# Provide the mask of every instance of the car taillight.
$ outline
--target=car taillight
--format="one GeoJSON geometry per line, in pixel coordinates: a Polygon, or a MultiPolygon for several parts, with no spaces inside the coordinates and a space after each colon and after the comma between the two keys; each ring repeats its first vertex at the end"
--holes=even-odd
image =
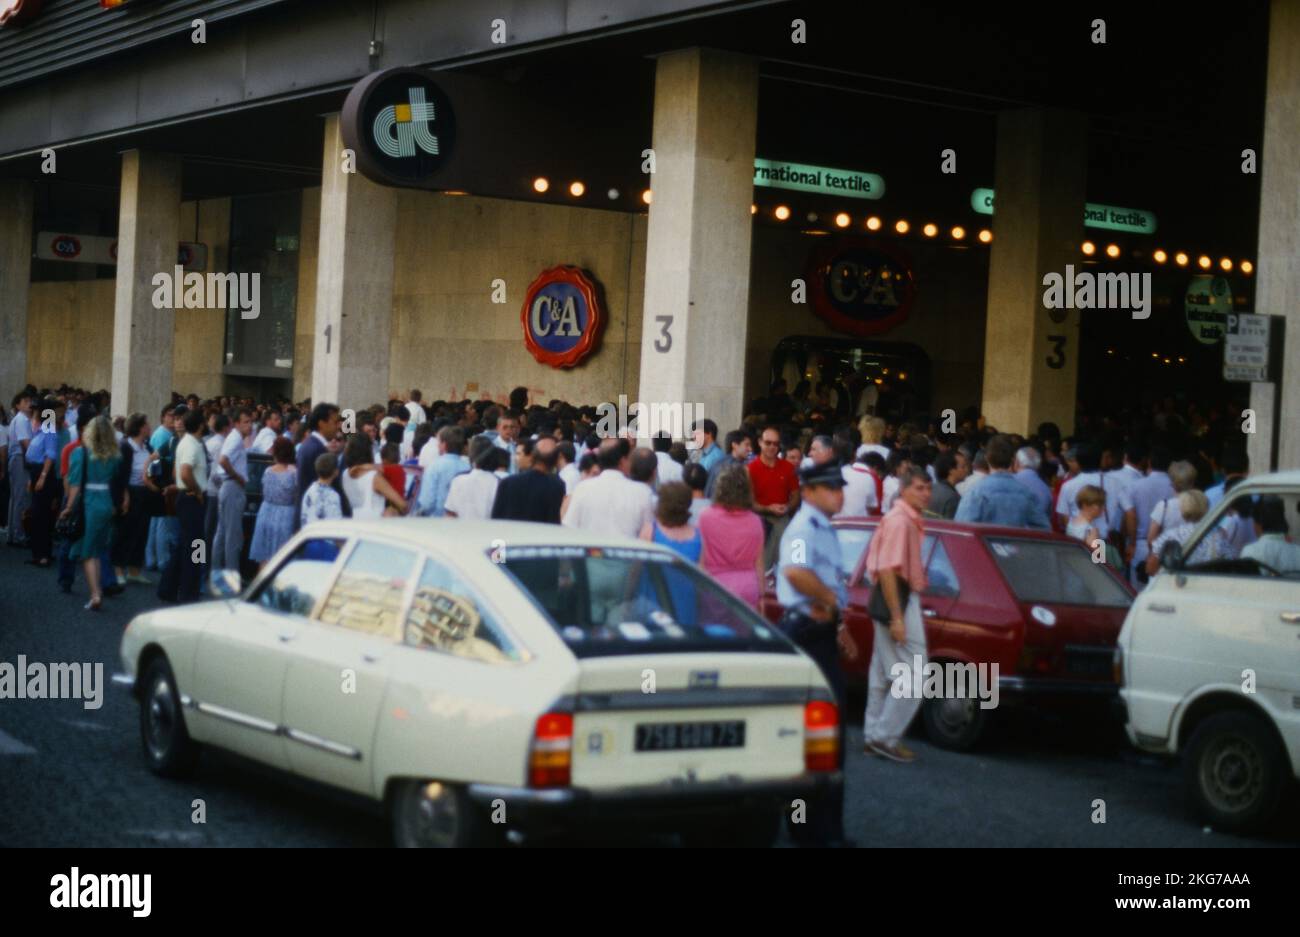
{"type": "Polygon", "coordinates": [[[571,782],[573,719],[572,714],[551,712],[542,715],[536,722],[529,758],[529,784],[533,787],[557,787],[568,786],[571,782]]]}
{"type": "Polygon", "coordinates": [[[1123,652],[1121,646],[1116,646],[1113,653],[1112,660],[1112,672],[1113,680],[1117,686],[1124,686],[1123,669],[1123,652]]]}
{"type": "Polygon", "coordinates": [[[805,730],[804,735],[805,769],[810,772],[834,771],[838,768],[839,750],[838,724],[839,718],[837,707],[832,703],[824,701],[811,701],[806,704],[804,714],[805,730]]]}

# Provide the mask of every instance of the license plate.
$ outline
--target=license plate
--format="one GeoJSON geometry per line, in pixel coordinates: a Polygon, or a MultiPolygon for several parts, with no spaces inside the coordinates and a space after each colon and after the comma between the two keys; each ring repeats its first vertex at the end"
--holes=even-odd
{"type": "Polygon", "coordinates": [[[718,721],[640,724],[636,725],[635,750],[639,752],[745,747],[745,724],[743,720],[731,721],[718,721]]]}

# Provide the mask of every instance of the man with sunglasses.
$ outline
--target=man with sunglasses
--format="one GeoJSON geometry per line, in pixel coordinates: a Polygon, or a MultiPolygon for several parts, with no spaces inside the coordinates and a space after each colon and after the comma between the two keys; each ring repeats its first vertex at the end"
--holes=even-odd
{"type": "Polygon", "coordinates": [[[754,507],[764,524],[765,533],[764,568],[770,568],[775,560],[776,549],[782,534],[799,505],[800,489],[795,467],[786,459],[782,458],[782,438],[776,426],[766,426],[760,434],[760,455],[747,465],[754,494],[754,507]]]}

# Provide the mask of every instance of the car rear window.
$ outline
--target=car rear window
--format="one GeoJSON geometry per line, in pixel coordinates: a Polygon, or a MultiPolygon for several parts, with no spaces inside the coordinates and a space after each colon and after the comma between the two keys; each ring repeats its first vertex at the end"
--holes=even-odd
{"type": "Polygon", "coordinates": [[[571,547],[523,547],[504,550],[501,566],[546,615],[550,623],[577,657],[712,650],[794,653],[793,646],[774,628],[725,589],[696,568],[667,553],[654,550],[571,547]]]}
{"type": "Polygon", "coordinates": [[[1060,541],[989,538],[988,543],[991,552],[1019,601],[1091,606],[1126,607],[1131,603],[1131,598],[1125,589],[1098,564],[1093,562],[1091,554],[1080,545],[1060,541]]]}

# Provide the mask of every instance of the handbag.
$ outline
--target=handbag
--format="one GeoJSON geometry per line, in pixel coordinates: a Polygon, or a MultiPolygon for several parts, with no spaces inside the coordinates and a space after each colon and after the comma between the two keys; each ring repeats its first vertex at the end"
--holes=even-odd
{"type": "Polygon", "coordinates": [[[61,516],[55,523],[55,537],[73,543],[82,539],[85,534],[85,502],[84,495],[77,497],[77,504],[71,514],[65,517],[61,516]]]}
{"type": "MultiPolygon", "coordinates": [[[[878,581],[872,588],[868,601],[867,610],[870,617],[876,621],[887,623],[892,620],[893,614],[887,603],[878,581]]],[[[900,607],[905,611],[910,598],[911,588],[908,582],[902,575],[896,574],[895,579],[897,586],[900,607]]]]}

